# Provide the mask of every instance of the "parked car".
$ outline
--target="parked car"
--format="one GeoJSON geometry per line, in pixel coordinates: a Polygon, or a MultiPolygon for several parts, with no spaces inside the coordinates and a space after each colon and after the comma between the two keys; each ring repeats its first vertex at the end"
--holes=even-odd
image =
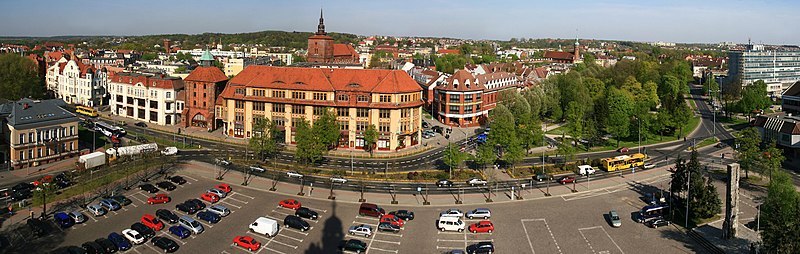
{"type": "Polygon", "coordinates": [[[565,177],[561,177],[558,181],[558,183],[562,184],[573,183],[575,180],[575,178],[571,176],[563,176],[565,177]]]}
{"type": "Polygon", "coordinates": [[[180,216],[178,224],[183,227],[190,230],[194,234],[200,234],[204,232],[204,228],[202,224],[192,218],[188,216],[180,216]]]}
{"type": "Polygon", "coordinates": [[[413,220],[414,218],[414,212],[406,210],[399,210],[397,211],[393,211],[389,213],[389,214],[397,216],[397,217],[406,221],[413,220]]]}
{"type": "Polygon", "coordinates": [[[121,205],[124,206],[130,205],[132,202],[132,200],[128,198],[123,195],[115,195],[107,198],[114,200],[121,205]]]}
{"type": "Polygon", "coordinates": [[[620,227],[621,225],[621,220],[618,214],[615,210],[611,210],[608,215],[609,215],[609,219],[611,223],[612,227],[620,227]]]}
{"type": "Polygon", "coordinates": [[[266,171],[266,169],[265,169],[259,165],[253,165],[249,166],[249,168],[252,172],[253,171],[262,173],[266,171]]]}
{"type": "Polygon", "coordinates": [[[426,121],[422,121],[422,127],[424,128],[428,128],[430,126],[428,122],[426,121]]]}
{"type": "Polygon", "coordinates": [[[378,231],[382,231],[389,232],[397,233],[401,230],[400,226],[394,225],[392,223],[386,222],[382,222],[377,226],[378,231]]]}
{"type": "Polygon", "coordinates": [[[281,200],[278,205],[280,207],[282,207],[290,209],[297,209],[301,207],[301,203],[299,201],[292,199],[284,199],[286,200],[281,200]]]}
{"type": "Polygon", "coordinates": [[[492,233],[494,229],[494,228],[493,224],[489,221],[487,220],[483,220],[485,221],[480,221],[476,223],[472,224],[468,227],[468,230],[473,233],[477,233],[481,232],[492,233]]]}
{"type": "Polygon", "coordinates": [[[478,254],[489,253],[493,253],[495,252],[493,244],[493,242],[489,242],[488,241],[484,242],[480,242],[467,246],[466,250],[468,254],[478,254]]]}
{"type": "Polygon", "coordinates": [[[179,249],[179,245],[174,241],[166,237],[154,237],[151,241],[154,245],[155,246],[168,253],[171,253],[176,251],[179,249]]]}
{"type": "Polygon", "coordinates": [[[387,214],[380,217],[380,221],[378,222],[382,223],[387,222],[401,227],[405,225],[404,224],[405,222],[401,219],[394,215],[388,214],[387,214]]]}
{"type": "Polygon", "coordinates": [[[193,214],[197,212],[197,209],[196,209],[194,204],[188,202],[184,202],[176,205],[176,209],[182,212],[189,214],[193,214]]]}
{"type": "Polygon", "coordinates": [[[261,247],[261,243],[249,236],[236,236],[233,240],[233,244],[241,247],[251,251],[255,251],[259,249],[261,247]]]}
{"type": "Polygon", "coordinates": [[[139,244],[143,243],[146,239],[142,234],[135,230],[131,229],[126,229],[122,231],[122,235],[127,239],[134,244],[139,244]]]}
{"type": "Polygon", "coordinates": [[[160,190],[151,184],[147,183],[146,183],[144,184],[139,185],[139,189],[140,189],[147,192],[152,193],[156,193],[160,190]]]}
{"type": "Polygon", "coordinates": [[[219,184],[214,188],[224,191],[225,193],[229,193],[233,190],[232,189],[228,184],[222,183],[223,184],[219,184]]]}
{"type": "Polygon", "coordinates": [[[127,250],[133,247],[130,241],[120,234],[115,232],[113,232],[108,235],[108,240],[109,240],[114,243],[118,250],[123,251],[127,250]]]}
{"type": "Polygon", "coordinates": [[[454,217],[442,216],[437,221],[437,228],[442,231],[454,231],[461,232],[465,229],[465,225],[463,221],[458,217],[454,217]]]}
{"type": "Polygon", "coordinates": [[[102,206],[99,204],[94,204],[87,206],[87,210],[92,214],[95,216],[102,216],[106,214],[107,213],[107,209],[106,209],[102,206]]]}
{"type": "Polygon", "coordinates": [[[109,239],[103,238],[99,238],[94,241],[102,248],[102,250],[106,253],[113,253],[117,251],[118,249],[116,245],[111,241],[109,239]]]}
{"type": "Polygon", "coordinates": [[[491,216],[491,211],[487,208],[478,208],[471,211],[467,212],[465,216],[470,219],[479,218],[481,218],[485,220],[490,218],[491,216]]]}
{"type": "Polygon", "coordinates": [[[538,174],[534,177],[534,180],[541,182],[542,181],[548,181],[552,179],[552,177],[550,175],[546,174],[538,174]]]}
{"type": "Polygon", "coordinates": [[[651,163],[647,163],[643,165],[643,168],[646,169],[650,169],[655,168],[655,165],[651,163]]]}
{"type": "Polygon", "coordinates": [[[197,212],[198,211],[205,209],[206,207],[205,203],[197,199],[190,199],[185,202],[188,204],[194,205],[194,206],[197,212]]]}
{"type": "Polygon", "coordinates": [[[181,185],[185,184],[187,182],[183,177],[175,175],[168,178],[171,182],[176,184],[181,185]]]}
{"type": "Polygon", "coordinates": [[[287,215],[284,220],[284,226],[294,228],[302,231],[306,231],[310,229],[310,227],[309,223],[305,221],[301,218],[293,215],[287,215]]]}
{"type": "Polygon", "coordinates": [[[78,211],[73,211],[67,214],[74,220],[76,224],[80,224],[85,222],[87,220],[86,216],[82,213],[78,211]]]}
{"type": "Polygon", "coordinates": [[[295,171],[290,171],[286,173],[288,177],[293,178],[303,178],[304,175],[295,171]]]}
{"type": "Polygon", "coordinates": [[[142,127],[142,128],[146,128],[148,126],[143,122],[139,122],[135,123],[135,126],[142,127]]]}
{"type": "Polygon", "coordinates": [[[344,178],[340,176],[334,176],[329,178],[332,183],[336,183],[343,184],[347,182],[347,179],[344,178]]]}
{"type": "Polygon", "coordinates": [[[366,252],[367,248],[367,244],[364,242],[360,240],[356,239],[350,239],[348,240],[342,240],[339,244],[339,249],[343,251],[352,251],[357,253],[366,252]]]}
{"type": "Polygon", "coordinates": [[[372,234],[372,230],[371,226],[364,224],[360,224],[362,225],[357,225],[349,227],[348,233],[351,235],[360,235],[369,238],[372,234]]]}
{"type": "Polygon", "coordinates": [[[100,205],[101,205],[105,208],[111,211],[115,211],[120,209],[121,207],[121,205],[114,200],[112,199],[104,199],[100,201],[100,205]]]}
{"type": "Polygon", "coordinates": [[[218,164],[226,166],[233,164],[228,160],[224,158],[219,158],[215,159],[216,160],[214,161],[218,164]]]}
{"type": "Polygon", "coordinates": [[[171,182],[167,181],[161,181],[156,184],[157,187],[168,191],[172,191],[176,189],[178,187],[171,182]]]}
{"type": "Polygon", "coordinates": [[[105,250],[102,246],[97,243],[93,241],[89,241],[84,243],[80,246],[87,252],[85,253],[98,254],[106,254],[105,250]]]}
{"type": "Polygon", "coordinates": [[[621,147],[617,149],[617,152],[622,153],[627,153],[629,152],[629,148],[627,147],[621,147]]]}
{"type": "Polygon", "coordinates": [[[435,132],[440,133],[438,134],[443,134],[443,127],[439,126],[433,126],[431,129],[435,132]]]}
{"type": "Polygon", "coordinates": [[[452,208],[454,209],[449,209],[442,212],[440,212],[440,217],[463,217],[464,215],[464,214],[461,210],[452,208]]]}
{"type": "Polygon", "coordinates": [[[221,219],[221,218],[218,214],[208,211],[199,211],[196,216],[200,219],[209,223],[214,224],[218,223],[221,219]]]}
{"type": "Polygon", "coordinates": [[[191,235],[191,231],[179,225],[174,225],[169,228],[169,232],[178,237],[181,239],[184,239],[190,236],[191,235]]]}
{"type": "Polygon", "coordinates": [[[132,224],[130,228],[141,234],[146,238],[150,238],[154,236],[155,236],[155,231],[149,227],[139,222],[137,222],[132,224]]]}
{"type": "Polygon", "coordinates": [[[301,207],[297,209],[296,208],[295,215],[299,217],[315,220],[318,219],[318,213],[306,207],[301,207]]]}
{"type": "Polygon", "coordinates": [[[227,192],[225,192],[219,189],[214,188],[207,190],[207,193],[211,193],[217,196],[221,199],[221,198],[225,198],[227,196],[227,192]]]}
{"type": "Polygon", "coordinates": [[[76,223],[75,222],[67,213],[63,212],[58,212],[54,214],[54,221],[62,228],[68,228],[74,225],[76,223]]]}
{"type": "Polygon", "coordinates": [[[436,182],[436,186],[440,188],[448,187],[453,187],[453,182],[449,180],[445,179],[440,179],[436,182]]]}
{"type": "Polygon", "coordinates": [[[163,229],[164,225],[159,219],[154,216],[150,214],[146,214],[141,217],[141,223],[142,223],[146,226],[156,231],[161,231],[159,230],[163,229]]]}
{"type": "Polygon", "coordinates": [[[480,179],[476,178],[472,178],[465,182],[471,186],[477,186],[481,185],[485,186],[487,183],[487,181],[480,179]]]}
{"type": "Polygon", "coordinates": [[[645,223],[648,227],[657,228],[663,226],[667,226],[671,224],[670,221],[666,220],[662,218],[657,218],[659,219],[652,220],[645,223]]]}
{"type": "Polygon", "coordinates": [[[220,200],[219,196],[216,195],[212,193],[205,193],[200,196],[201,200],[202,199],[213,204],[214,203],[218,202],[220,200]]]}
{"type": "Polygon", "coordinates": [[[158,194],[156,195],[148,198],[147,201],[148,204],[160,204],[167,203],[171,201],[171,198],[166,194],[158,194]]]}
{"type": "Polygon", "coordinates": [[[211,205],[213,206],[208,207],[207,211],[214,213],[222,217],[228,216],[231,212],[227,207],[220,205],[211,205]]]}
{"type": "Polygon", "coordinates": [[[178,216],[173,213],[172,211],[165,209],[158,209],[155,213],[156,217],[157,217],[163,221],[165,221],[168,223],[172,224],[177,223],[178,219],[178,216]]]}

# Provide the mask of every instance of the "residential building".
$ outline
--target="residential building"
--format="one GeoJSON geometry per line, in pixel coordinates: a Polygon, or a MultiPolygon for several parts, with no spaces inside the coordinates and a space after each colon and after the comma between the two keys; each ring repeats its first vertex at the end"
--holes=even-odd
{"type": "Polygon", "coordinates": [[[257,57],[235,58],[227,58],[222,60],[224,68],[224,74],[228,76],[233,76],[237,75],[246,67],[250,65],[264,65],[283,64],[282,60],[277,58],[273,59],[273,57],[265,56],[267,57],[257,57]]]}
{"type": "Polygon", "coordinates": [[[191,126],[207,128],[209,130],[214,130],[219,126],[215,121],[216,117],[215,112],[215,101],[224,89],[228,78],[221,70],[213,65],[214,58],[209,51],[206,51],[200,59],[201,65],[196,68],[184,79],[185,87],[185,107],[183,111],[183,126],[187,127],[191,126]]]}
{"type": "Polygon", "coordinates": [[[9,149],[7,153],[12,168],[17,169],[40,166],[41,165],[79,156],[78,139],[78,123],[80,119],[74,114],[63,108],[66,104],[62,99],[54,99],[41,101],[24,98],[18,101],[5,103],[0,105],[0,119],[2,127],[3,140],[7,142],[9,149]]]}
{"type": "Polygon", "coordinates": [[[308,48],[307,61],[313,63],[321,63],[328,64],[332,63],[349,64],[359,64],[359,55],[351,45],[347,44],[335,44],[332,37],[328,36],[325,30],[323,15],[321,9],[318,27],[318,31],[308,39],[308,48]]]}
{"type": "Polygon", "coordinates": [[[749,85],[758,80],[763,80],[767,85],[767,91],[771,96],[778,97],[793,84],[800,80],[800,51],[776,50],[768,50],[762,45],[748,45],[745,50],[730,51],[728,54],[729,58],[728,79],[724,83],[729,84],[736,81],[740,82],[744,86],[749,85]]]}
{"type": "Polygon", "coordinates": [[[791,86],[782,94],[781,107],[782,111],[788,114],[800,115],[800,80],[791,86]]]}
{"type": "Polygon", "coordinates": [[[140,121],[162,125],[174,125],[180,122],[183,105],[179,101],[178,95],[183,89],[183,83],[180,78],[163,75],[152,75],[137,73],[124,72],[118,73],[112,77],[109,86],[111,113],[116,115],[139,120],[140,121]]]}
{"type": "Polygon", "coordinates": [[[769,116],[765,115],[758,115],[754,121],[754,125],[758,131],[762,134],[762,140],[775,140],[778,147],[784,149],[784,153],[787,157],[794,158],[800,155],[800,116],[794,116],[790,114],[785,115],[773,115],[769,116]]]}
{"type": "Polygon", "coordinates": [[[341,132],[339,148],[364,148],[363,132],[370,125],[375,125],[380,134],[377,144],[377,151],[396,150],[418,145],[420,140],[422,113],[421,88],[408,74],[399,70],[306,68],[294,67],[277,67],[252,65],[246,68],[238,75],[230,80],[217,101],[216,118],[222,121],[226,135],[238,138],[248,138],[252,136],[255,119],[263,118],[274,122],[281,132],[279,139],[283,140],[288,144],[295,143],[295,127],[301,120],[308,120],[313,124],[314,120],[326,110],[335,111],[341,132]]]}
{"type": "Polygon", "coordinates": [[[435,87],[435,94],[432,112],[439,121],[448,125],[462,127],[468,127],[479,126],[484,124],[489,112],[496,107],[496,103],[500,98],[500,94],[506,91],[516,92],[523,85],[514,74],[506,72],[495,72],[486,74],[474,75],[466,70],[458,70],[456,73],[435,87]]]}
{"type": "Polygon", "coordinates": [[[72,56],[68,59],[63,57],[47,69],[45,82],[48,90],[52,91],[56,98],[61,99],[70,104],[79,104],[92,107],[96,106],[103,105],[107,95],[108,72],[104,69],[97,69],[96,67],[86,64],[72,56]]]}

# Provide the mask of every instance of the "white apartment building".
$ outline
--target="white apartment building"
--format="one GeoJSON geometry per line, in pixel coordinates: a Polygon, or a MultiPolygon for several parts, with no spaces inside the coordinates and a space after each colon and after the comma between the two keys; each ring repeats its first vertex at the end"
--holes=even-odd
{"type": "Polygon", "coordinates": [[[180,122],[184,102],[181,96],[184,87],[183,82],[180,78],[161,75],[156,76],[137,73],[118,73],[112,77],[109,83],[110,103],[112,114],[139,120],[148,123],[152,123],[162,125],[174,125],[180,122]]]}
{"type": "Polygon", "coordinates": [[[47,69],[46,75],[46,85],[47,89],[53,92],[56,98],[59,98],[70,104],[79,104],[93,107],[102,105],[103,99],[106,95],[108,80],[107,72],[103,69],[99,70],[91,65],[85,64],[80,61],[69,60],[63,57],[47,69]]]}
{"type": "Polygon", "coordinates": [[[728,79],[725,83],[733,82],[736,78],[744,86],[749,85],[758,80],[763,80],[767,86],[767,92],[773,96],[778,97],[793,84],[800,80],[800,51],[786,51],[768,50],[762,45],[748,45],[746,51],[729,51],[729,66],[728,79]]]}

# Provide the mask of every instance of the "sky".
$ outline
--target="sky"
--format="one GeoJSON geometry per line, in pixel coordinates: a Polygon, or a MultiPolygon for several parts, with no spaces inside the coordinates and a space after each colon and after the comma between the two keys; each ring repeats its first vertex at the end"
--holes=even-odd
{"type": "Polygon", "coordinates": [[[195,34],[206,32],[233,33],[273,30],[316,32],[320,7],[324,9],[326,31],[368,35],[414,36],[507,40],[511,38],[572,38],[613,40],[717,43],[722,42],[746,43],[749,37],[755,43],[800,45],[800,14],[800,1],[782,0],[587,0],[554,1],[526,0],[511,1],[489,0],[319,0],[310,1],[300,0],[138,0],[134,1],[104,0],[0,0],[0,36],[112,35],[195,34]]]}

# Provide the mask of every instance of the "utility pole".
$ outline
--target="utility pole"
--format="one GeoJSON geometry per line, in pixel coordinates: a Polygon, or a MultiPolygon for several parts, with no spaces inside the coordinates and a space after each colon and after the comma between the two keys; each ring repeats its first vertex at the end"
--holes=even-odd
{"type": "Polygon", "coordinates": [[[687,190],[686,203],[686,207],[685,212],[686,210],[685,217],[685,227],[688,228],[688,223],[689,213],[688,215],[689,210],[690,190],[691,184],[690,186],[691,171],[689,170],[687,170],[687,176],[688,174],[687,181],[687,190]]]}

